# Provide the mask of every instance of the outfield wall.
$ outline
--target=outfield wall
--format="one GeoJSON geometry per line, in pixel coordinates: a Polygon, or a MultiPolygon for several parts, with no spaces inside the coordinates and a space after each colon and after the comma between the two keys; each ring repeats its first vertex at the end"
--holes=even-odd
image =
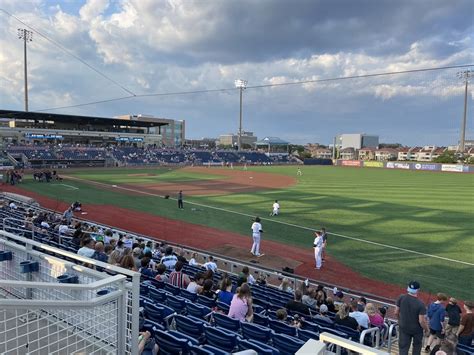
{"type": "Polygon", "coordinates": [[[391,162],[368,161],[352,160],[340,160],[340,159],[336,161],[336,166],[362,167],[373,168],[400,169],[409,170],[437,171],[444,172],[473,173],[474,173],[474,165],[450,164],[445,164],[426,162],[397,162],[399,161],[391,162]]]}

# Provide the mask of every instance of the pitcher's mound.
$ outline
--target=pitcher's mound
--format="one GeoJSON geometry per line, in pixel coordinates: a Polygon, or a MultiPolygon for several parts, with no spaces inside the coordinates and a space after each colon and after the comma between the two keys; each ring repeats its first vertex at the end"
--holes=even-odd
{"type": "Polygon", "coordinates": [[[289,267],[295,270],[302,263],[295,260],[274,255],[266,253],[259,257],[255,256],[250,253],[250,245],[248,249],[241,248],[231,245],[226,244],[220,246],[209,249],[209,251],[214,253],[228,256],[232,258],[248,262],[254,262],[259,264],[259,265],[278,270],[280,270],[284,267],[289,267]]]}

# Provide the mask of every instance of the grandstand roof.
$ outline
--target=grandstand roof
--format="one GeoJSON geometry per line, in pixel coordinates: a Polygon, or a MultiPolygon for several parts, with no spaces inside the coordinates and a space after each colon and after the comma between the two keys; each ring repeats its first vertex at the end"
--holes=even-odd
{"type": "Polygon", "coordinates": [[[277,137],[265,137],[265,138],[261,140],[256,142],[256,145],[287,145],[290,143],[277,137]]]}
{"type": "Polygon", "coordinates": [[[167,125],[167,122],[159,122],[160,119],[152,118],[145,118],[141,117],[140,120],[135,120],[118,118],[114,118],[90,116],[84,116],[35,112],[31,112],[8,110],[0,110],[0,118],[5,118],[23,120],[48,121],[89,124],[106,125],[115,125],[141,127],[155,127],[167,125]]]}

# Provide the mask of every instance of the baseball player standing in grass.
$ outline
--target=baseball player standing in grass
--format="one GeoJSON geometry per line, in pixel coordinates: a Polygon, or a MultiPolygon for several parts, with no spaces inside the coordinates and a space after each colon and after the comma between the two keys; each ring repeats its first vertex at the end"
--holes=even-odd
{"type": "Polygon", "coordinates": [[[275,203],[274,201],[272,208],[273,206],[273,210],[271,214],[269,215],[272,216],[277,216],[279,213],[280,206],[277,199],[276,201],[275,199],[275,203]]]}
{"type": "Polygon", "coordinates": [[[256,217],[251,227],[253,240],[253,246],[252,244],[251,254],[255,255],[256,256],[262,256],[259,252],[260,244],[261,233],[263,233],[262,226],[260,222],[261,221],[259,217],[256,217]]]}
{"type": "Polygon", "coordinates": [[[314,244],[313,244],[315,255],[316,269],[321,269],[322,263],[322,261],[323,239],[321,233],[322,232],[317,231],[313,234],[315,234],[314,244]]]}

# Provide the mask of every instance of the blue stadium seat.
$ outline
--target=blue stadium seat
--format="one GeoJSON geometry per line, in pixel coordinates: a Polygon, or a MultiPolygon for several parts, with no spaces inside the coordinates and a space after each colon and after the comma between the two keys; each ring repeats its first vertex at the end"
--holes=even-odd
{"type": "Polygon", "coordinates": [[[359,342],[360,338],[360,332],[346,326],[338,325],[336,324],[334,327],[335,330],[340,331],[346,334],[352,340],[356,342],[359,342]]]}
{"type": "Polygon", "coordinates": [[[254,313],[253,318],[253,323],[256,324],[261,325],[267,327],[269,323],[269,317],[265,316],[260,314],[254,313]]]}
{"type": "Polygon", "coordinates": [[[224,331],[224,330],[204,325],[204,329],[206,341],[206,344],[216,347],[220,349],[228,352],[232,352],[237,345],[238,335],[234,333],[224,331]]]}
{"type": "Polygon", "coordinates": [[[329,322],[323,319],[321,319],[313,317],[314,318],[308,318],[309,321],[313,323],[317,324],[324,327],[330,328],[334,328],[335,326],[333,322],[329,322]]]}
{"type": "Polygon", "coordinates": [[[228,352],[222,350],[213,346],[207,344],[203,346],[203,349],[208,351],[215,355],[228,355],[228,352]]]}
{"type": "Polygon", "coordinates": [[[166,301],[168,293],[163,290],[154,288],[149,288],[148,294],[149,298],[153,299],[155,302],[162,303],[164,304],[166,301]]]}
{"type": "Polygon", "coordinates": [[[152,304],[145,302],[144,305],[145,314],[145,318],[150,320],[154,322],[157,322],[161,324],[168,325],[168,320],[174,313],[174,311],[170,308],[164,305],[158,305],[152,304]]]}
{"type": "Polygon", "coordinates": [[[212,312],[211,308],[202,305],[189,302],[187,303],[186,304],[186,310],[187,314],[193,316],[197,318],[204,319],[212,313],[212,312]]]}
{"type": "Polygon", "coordinates": [[[205,296],[199,295],[198,295],[197,299],[197,303],[208,307],[213,308],[216,306],[216,303],[214,299],[205,296]]]}
{"type": "Polygon", "coordinates": [[[166,300],[166,304],[176,312],[179,313],[183,313],[185,309],[186,305],[186,299],[177,296],[169,295],[168,295],[166,300]]]}
{"type": "Polygon", "coordinates": [[[273,347],[274,347],[279,350],[282,354],[295,354],[305,343],[305,342],[294,337],[283,334],[274,334],[272,338],[273,340],[273,347]]]}
{"type": "Polygon", "coordinates": [[[180,339],[184,339],[187,340],[188,344],[197,346],[199,345],[199,341],[194,338],[193,336],[189,336],[179,331],[175,330],[168,330],[168,334],[180,339]]]}
{"type": "Polygon", "coordinates": [[[280,321],[270,319],[269,322],[269,327],[277,333],[280,333],[292,336],[296,336],[297,334],[297,328],[286,324],[280,321]]]}
{"type": "Polygon", "coordinates": [[[189,349],[189,354],[192,355],[212,355],[215,353],[211,351],[204,348],[205,347],[197,346],[191,346],[189,349]]]}
{"type": "Polygon", "coordinates": [[[239,351],[248,350],[252,350],[256,351],[258,355],[277,355],[281,354],[279,350],[266,344],[257,341],[247,340],[243,339],[238,342],[238,345],[239,351]]]}
{"type": "Polygon", "coordinates": [[[320,325],[311,322],[305,321],[302,324],[302,329],[311,331],[316,333],[320,333],[320,325]]]}
{"type": "Polygon", "coordinates": [[[217,308],[226,314],[228,314],[230,307],[229,305],[223,302],[219,301],[217,301],[216,304],[217,308]]]}
{"type": "Polygon", "coordinates": [[[242,336],[246,339],[260,341],[258,342],[268,343],[271,338],[272,334],[273,333],[271,329],[257,324],[242,322],[241,327],[242,336]]]}
{"type": "Polygon", "coordinates": [[[226,315],[215,312],[212,315],[215,325],[226,329],[234,332],[238,332],[240,329],[240,321],[229,317],[226,315]]]}
{"type": "Polygon", "coordinates": [[[193,317],[186,317],[182,315],[177,315],[173,318],[176,326],[176,330],[180,331],[180,332],[192,337],[201,343],[204,341],[204,322],[197,319],[193,317]]]}
{"type": "Polygon", "coordinates": [[[160,355],[187,353],[189,350],[190,346],[186,338],[179,338],[172,335],[167,332],[156,330],[154,337],[156,342],[159,346],[160,350],[160,355]]]}
{"type": "Polygon", "coordinates": [[[164,286],[164,290],[174,295],[179,295],[180,291],[180,288],[172,285],[168,283],[165,283],[164,286]]]}
{"type": "Polygon", "coordinates": [[[193,302],[196,301],[197,297],[197,294],[190,292],[184,289],[181,289],[180,292],[179,296],[189,300],[193,302]]]}
{"type": "Polygon", "coordinates": [[[319,327],[319,329],[320,333],[327,332],[331,334],[333,334],[342,337],[346,339],[349,339],[349,335],[346,333],[335,329],[324,327],[319,327]]]}
{"type": "Polygon", "coordinates": [[[298,331],[298,338],[303,341],[305,342],[311,339],[319,340],[319,334],[308,330],[300,329],[298,331]]]}

